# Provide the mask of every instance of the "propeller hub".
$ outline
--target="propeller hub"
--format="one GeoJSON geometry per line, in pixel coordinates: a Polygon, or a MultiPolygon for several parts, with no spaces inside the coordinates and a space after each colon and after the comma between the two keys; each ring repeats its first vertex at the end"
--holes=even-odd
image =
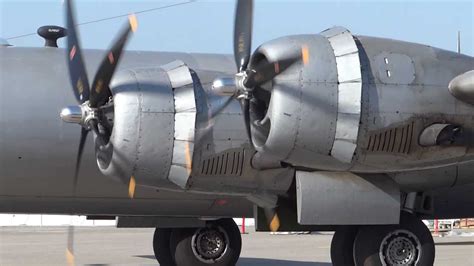
{"type": "Polygon", "coordinates": [[[234,96],[237,92],[238,91],[237,87],[237,83],[235,78],[231,78],[225,77],[227,78],[218,78],[214,80],[212,86],[212,90],[216,95],[227,96],[234,96]]]}
{"type": "Polygon", "coordinates": [[[63,108],[60,113],[60,117],[63,121],[67,123],[71,123],[82,124],[83,118],[83,111],[81,106],[69,106],[64,108],[63,108]]]}
{"type": "Polygon", "coordinates": [[[85,102],[85,103],[81,105],[71,106],[66,107],[61,110],[60,117],[64,122],[71,123],[79,124],[84,126],[87,128],[91,120],[98,120],[98,108],[92,108],[89,106],[89,102],[85,102]]]}

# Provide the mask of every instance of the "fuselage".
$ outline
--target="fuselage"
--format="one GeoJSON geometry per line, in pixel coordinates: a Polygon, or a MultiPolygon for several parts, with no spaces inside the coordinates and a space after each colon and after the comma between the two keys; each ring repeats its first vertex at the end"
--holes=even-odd
{"type": "MultiPolygon", "coordinates": [[[[97,168],[93,142],[90,137],[85,149],[76,192],[73,187],[73,177],[80,130],[78,125],[64,123],[59,118],[59,111],[65,106],[76,103],[69,82],[64,49],[46,48],[0,48],[0,212],[31,213],[137,215],[200,216],[251,216],[251,203],[241,198],[161,191],[153,188],[137,187],[134,200],[128,198],[128,185],[105,177],[97,168]]],[[[232,73],[235,67],[230,56],[175,53],[138,52],[127,52],[121,63],[120,68],[156,67],[178,59],[182,60],[191,67],[202,70],[217,70],[232,73]]],[[[85,59],[89,76],[93,76],[103,55],[103,51],[90,50],[84,52],[85,59]]],[[[227,109],[239,110],[238,105],[227,109]]]]}
{"type": "MultiPolygon", "coordinates": [[[[79,126],[62,122],[58,116],[61,108],[75,103],[69,80],[64,49],[50,48],[5,48],[0,51],[0,212],[97,214],[120,215],[251,216],[251,203],[233,191],[241,182],[236,180],[234,186],[222,185],[232,190],[226,195],[218,188],[207,195],[163,190],[139,186],[133,200],[128,199],[128,185],[106,177],[98,170],[93,141],[89,140],[86,146],[77,189],[73,189],[73,172],[79,139],[79,126]]],[[[425,62],[419,58],[415,60],[420,79],[413,85],[406,85],[408,77],[402,75],[399,85],[389,82],[377,82],[374,76],[393,75],[398,73],[390,72],[376,73],[377,54],[392,46],[391,40],[361,37],[360,41],[366,54],[364,59],[371,64],[372,69],[365,68],[364,84],[362,129],[359,138],[361,152],[353,169],[362,173],[381,170],[390,165],[389,161],[402,162],[400,169],[406,173],[397,173],[397,167],[389,172],[404,191],[423,191],[472,184],[471,174],[474,170],[474,163],[461,159],[470,154],[470,149],[453,147],[447,154],[448,158],[440,161],[444,166],[440,169],[429,170],[435,163],[428,158],[426,165],[411,167],[411,160],[420,162],[425,154],[429,156],[446,154],[435,148],[427,153],[423,150],[414,157],[408,157],[403,154],[386,154],[384,150],[367,152],[370,147],[370,136],[383,129],[422,115],[435,115],[441,119],[449,119],[463,123],[470,129],[472,123],[466,120],[473,108],[457,101],[443,88],[448,78],[468,69],[472,63],[472,57],[460,56],[462,64],[451,63],[453,54],[422,46],[407,44],[407,48],[391,47],[414,56],[432,51],[431,57],[437,60],[429,73],[423,73],[425,62]],[[454,72],[447,73],[445,67],[440,70],[441,76],[437,76],[437,67],[440,62],[449,63],[454,72]],[[428,84],[426,80],[435,79],[435,84],[428,84]],[[415,104],[426,104],[424,109],[415,104]],[[363,162],[372,159],[369,165],[363,162]],[[448,157],[457,154],[454,159],[448,157]]],[[[220,75],[232,76],[236,71],[232,56],[225,55],[127,51],[118,68],[125,69],[156,68],[177,60],[184,62],[198,76],[207,99],[209,110],[218,109],[228,98],[213,95],[209,88],[213,79],[220,75]]],[[[240,107],[237,101],[232,101],[209,126],[213,129],[211,154],[200,153],[200,160],[225,151],[230,148],[249,147],[240,107]]],[[[84,56],[89,76],[93,76],[103,56],[103,51],[85,49],[84,56]]],[[[315,170],[333,167],[334,163],[307,156],[303,159],[303,167],[311,167],[315,170]]],[[[195,180],[200,190],[216,180],[217,176],[205,176],[195,180]]],[[[402,61],[406,59],[391,55],[389,60],[402,61]]],[[[293,151],[302,148],[296,142],[293,151]]]]}

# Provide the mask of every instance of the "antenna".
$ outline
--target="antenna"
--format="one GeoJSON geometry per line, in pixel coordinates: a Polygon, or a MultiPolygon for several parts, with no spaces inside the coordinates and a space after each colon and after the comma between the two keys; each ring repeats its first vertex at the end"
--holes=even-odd
{"type": "Polygon", "coordinates": [[[461,53],[461,31],[458,31],[457,38],[457,52],[460,53],[461,53]]]}

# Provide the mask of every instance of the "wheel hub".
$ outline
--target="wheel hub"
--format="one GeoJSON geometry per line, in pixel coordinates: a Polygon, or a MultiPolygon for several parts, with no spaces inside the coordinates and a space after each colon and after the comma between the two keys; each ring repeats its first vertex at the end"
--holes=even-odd
{"type": "Polygon", "coordinates": [[[197,258],[201,261],[205,263],[213,263],[217,261],[223,257],[226,252],[228,246],[229,240],[227,233],[220,227],[205,228],[197,230],[192,239],[192,248],[193,252],[197,258]]]}
{"type": "Polygon", "coordinates": [[[397,231],[390,232],[384,239],[381,244],[379,254],[383,265],[415,265],[419,258],[421,254],[421,246],[420,242],[416,236],[412,233],[406,230],[395,230],[397,231]]]}

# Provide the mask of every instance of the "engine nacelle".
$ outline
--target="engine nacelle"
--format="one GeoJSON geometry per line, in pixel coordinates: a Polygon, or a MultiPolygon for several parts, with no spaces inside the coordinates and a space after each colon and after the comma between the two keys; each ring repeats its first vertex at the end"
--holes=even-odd
{"type": "Polygon", "coordinates": [[[261,118],[261,126],[254,128],[258,133],[254,135],[254,143],[260,151],[270,154],[292,164],[303,166],[324,166],[328,169],[340,169],[347,168],[346,164],[351,163],[356,146],[361,110],[361,92],[362,88],[360,63],[357,46],[352,36],[346,29],[336,28],[325,32],[321,35],[314,35],[287,37],[262,45],[257,51],[252,63],[257,65],[259,60],[275,61],[287,54],[303,49],[301,64],[292,67],[275,78],[273,82],[271,95],[265,115],[256,113],[261,118]]]}
{"type": "Polygon", "coordinates": [[[162,67],[119,71],[111,86],[114,94],[114,119],[113,128],[108,145],[98,152],[98,164],[100,169],[105,175],[122,179],[123,182],[128,182],[132,175],[138,184],[162,188],[177,189],[185,186],[191,170],[191,162],[193,154],[196,111],[193,82],[191,74],[187,66],[179,60],[162,67]]]}
{"type": "Polygon", "coordinates": [[[294,169],[271,169],[263,171],[252,168],[251,161],[255,152],[248,143],[240,107],[237,102],[227,108],[225,112],[211,118],[214,109],[218,108],[222,98],[206,94],[202,84],[210,85],[209,81],[222,73],[201,72],[201,77],[179,60],[167,65],[155,68],[125,70],[118,73],[112,82],[114,112],[113,127],[109,142],[105,147],[97,149],[98,166],[104,175],[118,179],[127,184],[133,175],[137,184],[171,190],[186,190],[203,193],[219,193],[237,195],[250,195],[259,196],[268,192],[272,194],[281,194],[286,192],[293,181],[294,169]]]}
{"type": "Polygon", "coordinates": [[[391,172],[432,168],[454,164],[465,159],[471,142],[467,133],[472,131],[474,125],[470,118],[474,112],[474,107],[454,98],[448,91],[448,83],[457,75],[473,67],[473,58],[421,45],[391,40],[352,35],[347,29],[337,27],[325,31],[318,35],[305,35],[285,37],[263,44],[252,57],[251,65],[256,65],[265,60],[273,62],[302,50],[302,63],[293,66],[276,77],[273,82],[256,89],[253,110],[254,121],[252,131],[254,144],[263,155],[301,167],[333,171],[376,172],[391,172]],[[443,130],[430,130],[437,127],[443,130]]]}

